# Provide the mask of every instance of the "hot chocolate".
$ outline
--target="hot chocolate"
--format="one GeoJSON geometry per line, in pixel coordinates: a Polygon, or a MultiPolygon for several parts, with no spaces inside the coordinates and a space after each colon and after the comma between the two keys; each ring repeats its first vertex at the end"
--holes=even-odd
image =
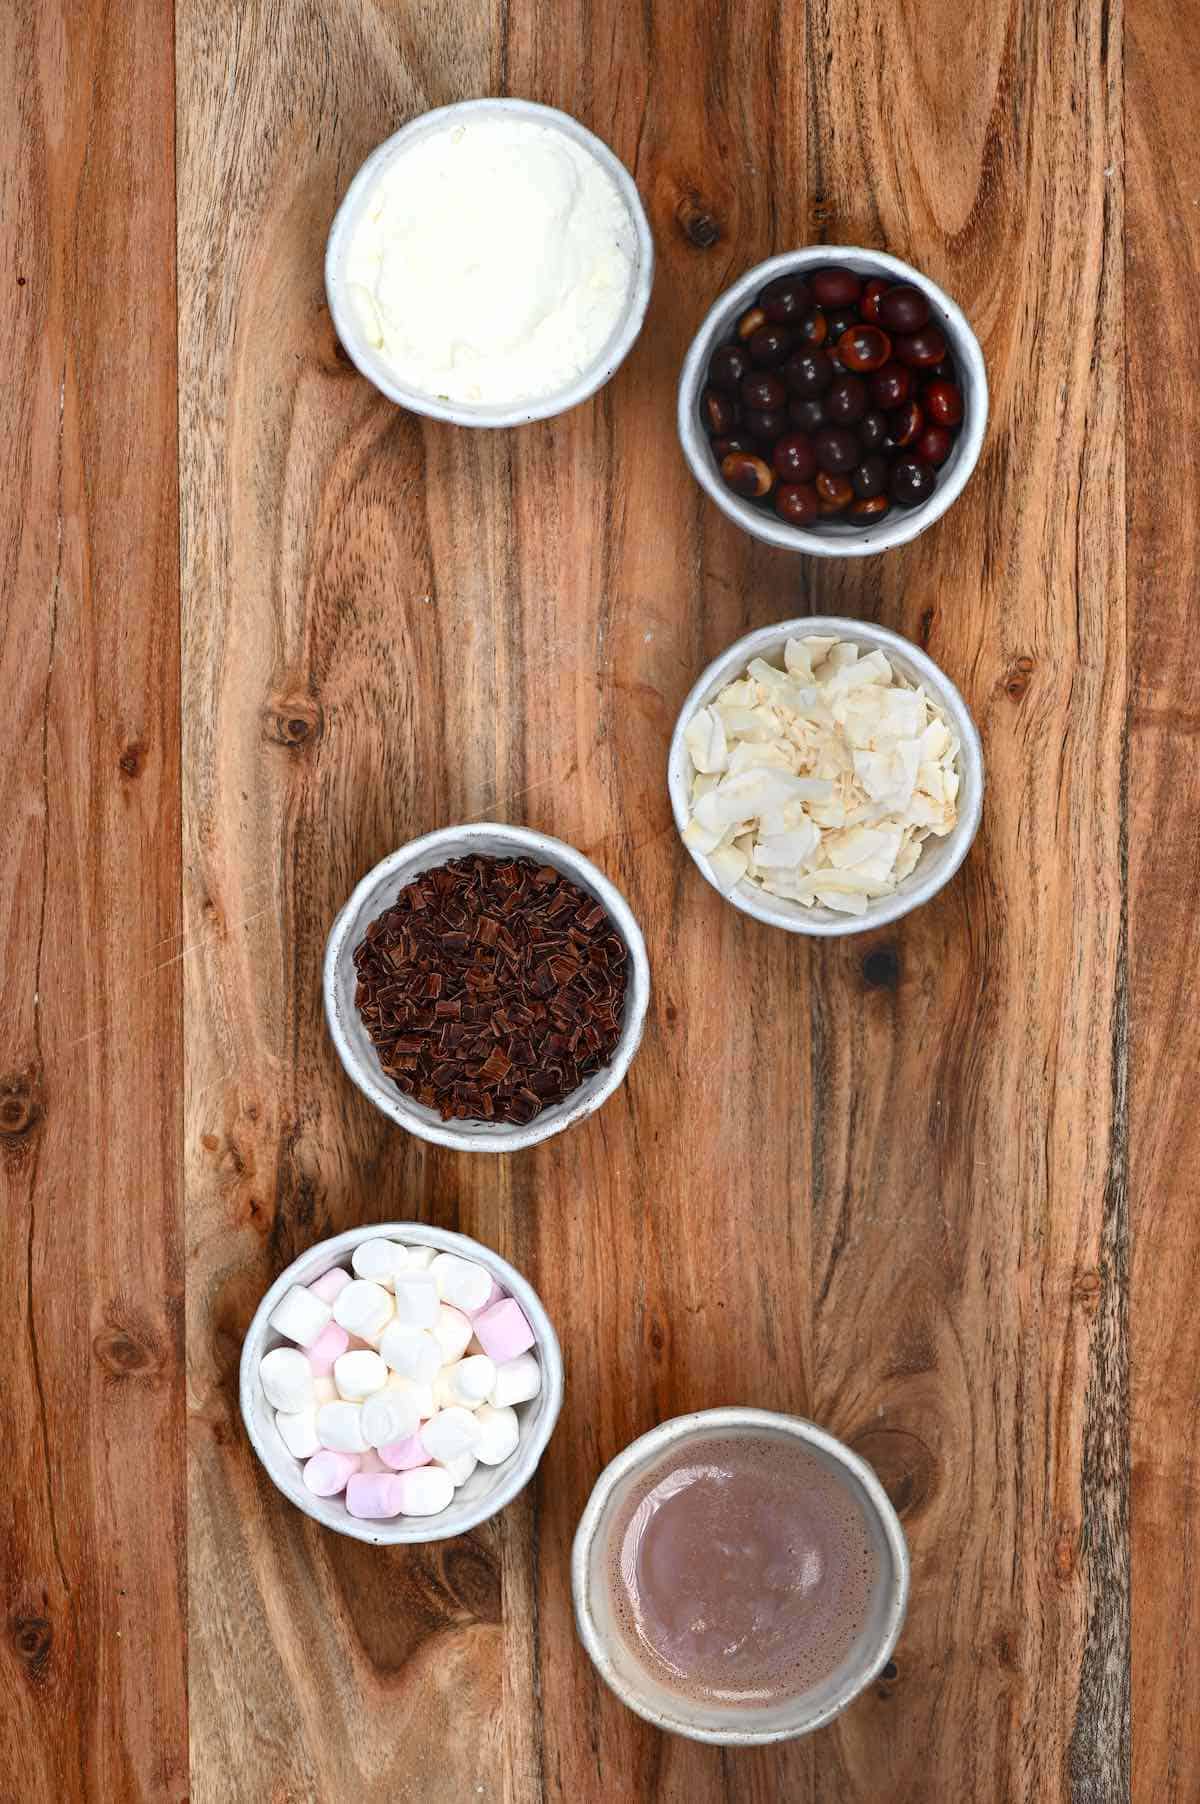
{"type": "Polygon", "coordinates": [[[703,1705],[771,1706],[793,1698],[836,1671],[868,1624],[871,1600],[880,1579],[879,1557],[864,1513],[849,1484],[801,1442],[784,1436],[731,1434],[683,1444],[642,1477],[613,1520],[606,1567],[614,1620],[630,1650],[658,1682],[703,1705]]]}

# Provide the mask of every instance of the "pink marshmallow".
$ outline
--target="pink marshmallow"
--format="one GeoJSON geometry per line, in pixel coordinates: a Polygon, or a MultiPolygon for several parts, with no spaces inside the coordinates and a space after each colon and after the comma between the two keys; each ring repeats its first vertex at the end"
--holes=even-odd
{"type": "Polygon", "coordinates": [[[331,1305],[344,1286],[351,1281],[350,1274],[341,1267],[333,1267],[307,1287],[311,1293],[331,1305]]]}
{"type": "Polygon", "coordinates": [[[323,1449],[309,1458],[302,1469],[305,1486],[314,1494],[321,1497],[338,1496],[345,1488],[350,1478],[358,1471],[360,1462],[357,1455],[323,1449]]]}
{"type": "Polygon", "coordinates": [[[498,1364],[507,1361],[535,1346],[535,1336],[519,1304],[512,1297],[506,1297],[472,1317],[474,1333],[485,1353],[498,1364]]]}
{"type": "Polygon", "coordinates": [[[385,1474],[357,1474],[351,1477],[347,1485],[346,1503],[349,1514],[361,1518],[387,1518],[396,1516],[400,1509],[400,1480],[397,1474],[389,1472],[385,1474]]]}
{"type": "Polygon", "coordinates": [[[323,1377],[331,1374],[335,1360],[348,1349],[349,1335],[337,1323],[330,1321],[316,1340],[306,1351],[314,1377],[323,1377]]]}
{"type": "Polygon", "coordinates": [[[464,1311],[473,1321],[478,1315],[504,1297],[505,1293],[493,1278],[490,1293],[482,1305],[478,1309],[464,1311]]]}
{"type": "Polygon", "coordinates": [[[380,1459],[390,1468],[396,1472],[415,1468],[430,1463],[432,1456],[424,1449],[419,1430],[406,1438],[379,1449],[380,1459]]]}

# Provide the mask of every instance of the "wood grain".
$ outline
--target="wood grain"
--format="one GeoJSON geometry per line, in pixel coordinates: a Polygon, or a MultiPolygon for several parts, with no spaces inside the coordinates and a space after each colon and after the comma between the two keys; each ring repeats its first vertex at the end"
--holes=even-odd
{"type": "Polygon", "coordinates": [[[0,1785],[40,1804],[194,1802],[821,1804],[1196,1800],[1199,1585],[1195,1184],[1198,1040],[1187,993],[1200,942],[1192,748],[1200,704],[1188,633],[1200,555],[1187,501],[1200,404],[1182,375],[1200,252],[1193,121],[1200,65],[1182,14],[1045,0],[963,9],[943,0],[694,7],[517,0],[183,0],[167,5],[15,0],[0,19],[0,70],[15,101],[0,121],[0,336],[8,357],[0,541],[6,804],[0,815],[0,1255],[21,1338],[0,1406],[11,1482],[0,1488],[0,1785]],[[678,1410],[741,1400],[810,1412],[873,1460],[901,1510],[914,1554],[914,1602],[892,1674],[826,1734],[768,1754],[724,1754],[656,1736],[601,1689],[573,1635],[566,1566],[575,1522],[599,1467],[635,1434],[678,1410]],[[636,173],[661,259],[646,331],[621,375],[589,406],[519,434],[463,434],[397,413],[357,378],[331,334],[320,261],[331,214],[363,155],[402,120],[443,100],[505,90],[566,107],[603,135],[636,173]],[[620,884],[646,928],[656,985],[645,1044],[622,1092],[573,1133],[516,1159],[455,1159],[396,1134],[346,1083],[318,1003],[323,938],[354,880],[386,851],[432,825],[487,816],[529,822],[577,843],[620,884]],[[567,1346],[567,1407],[536,1484],[495,1523],[449,1546],[385,1555],[321,1533],[281,1502],[247,1449],[236,1406],[239,1343],[262,1289],[299,1248],[348,1224],[407,1215],[465,1229],[505,1252],[538,1285],[567,1346]],[[934,904],[883,934],[809,948],[738,917],[703,886],[676,843],[662,776],[673,715],[700,665],[749,627],[809,608],[878,619],[922,642],[963,688],[983,731],[990,778],[983,833],[963,873],[934,904]],[[691,483],[673,440],[674,376],[710,298],[765,254],[814,239],[888,246],[947,285],[978,327],[992,379],[992,423],[979,473],[950,516],[910,549],[867,564],[801,564],[748,543],[691,483]],[[180,1145],[186,1196],[189,1516],[184,1511],[180,1145]]]}
{"type": "Polygon", "coordinates": [[[1165,370],[1187,367],[1190,331],[1182,298],[1200,275],[1200,157],[1190,127],[1200,86],[1200,55],[1194,35],[1173,30],[1171,13],[1137,3],[1127,23],[1127,318],[1139,324],[1129,340],[1127,429],[1129,446],[1130,727],[1128,831],[1131,1043],[1130,1140],[1132,1212],[1132,1497],[1134,1796],[1161,1804],[1194,1804],[1200,1797],[1200,1654],[1200,1391],[1200,1326],[1195,1301],[1200,1280],[1200,1231],[1195,1203],[1200,1121],[1200,1030],[1191,998],[1200,950],[1200,859],[1197,855],[1196,735],[1200,728],[1200,681],[1190,643],[1200,579],[1200,544],[1192,527],[1199,495],[1195,449],[1200,427],[1200,394],[1189,380],[1163,386],[1165,370]]]}
{"type": "Polygon", "coordinates": [[[2,1392],[4,1478],[0,1486],[0,1794],[53,1803],[180,1800],[187,1794],[183,1573],[182,1261],[180,1204],[181,954],[172,46],[169,14],[150,0],[121,5],[18,1],[0,16],[0,60],[6,104],[0,117],[0,332],[6,381],[0,509],[4,805],[0,813],[0,1274],[12,1326],[2,1392]]]}
{"type": "Polygon", "coordinates": [[[993,394],[989,438],[971,492],[941,527],[878,571],[819,571],[815,599],[870,609],[919,640],[964,684],[987,749],[985,827],[963,879],[892,935],[897,982],[866,999],[849,983],[858,951],[824,966],[815,1001],[820,1069],[815,1131],[827,1180],[815,1197],[814,1252],[827,1302],[817,1313],[817,1409],[906,1487],[917,1603],[903,1641],[895,1697],[848,1715],[840,1732],[848,1796],[869,1796],[886,1768],[892,1796],[1115,1799],[1129,1792],[1124,1121],[1123,735],[1125,695],[1120,20],[1106,10],[1045,6],[974,10],[934,4],[877,15],[865,40],[839,8],[812,7],[809,41],[824,46],[811,158],[834,238],[883,242],[923,265],[961,299],[983,340],[993,394]],[[955,41],[959,73],[946,87],[935,78],[930,49],[955,41]],[[884,1717],[903,1702],[903,1733],[888,1741],[884,1717]]]}
{"type": "Polygon", "coordinates": [[[179,9],[186,899],[199,954],[187,969],[193,1770],[196,1799],[324,1796],[541,1799],[1109,1799],[1128,1795],[1122,807],[1125,697],[1119,17],[1046,5],[962,13],[935,0],[854,14],[825,4],[679,15],[663,7],[508,6],[500,13],[291,3],[276,11],[186,1],[179,9]],[[874,1459],[903,1509],[917,1584],[896,1674],[818,1742],[736,1757],[656,1737],[602,1692],[573,1639],[567,1581],[569,1539],[595,1473],[631,1436],[678,1409],[739,1400],[812,1411],[874,1459]],[[634,170],[656,228],[661,267],[646,331],[627,367],[593,405],[518,435],[464,435],[395,413],[340,361],[320,295],[320,247],[335,204],[366,149],[422,106],[492,89],[555,101],[601,132],[634,170]],[[533,823],[576,842],[616,878],[646,926],[657,985],[646,1042],[626,1087],[596,1119],[529,1156],[485,1163],[432,1153],[394,1134],[346,1085],[319,1020],[319,957],[328,923],[358,874],[413,832],[489,814],[533,823]],[[234,1382],[238,1341],[261,1289],[294,1249],[349,1222],[408,1214],[461,1227],[502,1248],[538,1285],[567,1342],[568,1405],[536,1488],[496,1524],[449,1550],[380,1556],[316,1533],[272,1494],[239,1435],[234,1382]],[[700,665],[739,632],[800,607],[878,617],[922,640],[963,686],[986,735],[991,783],[984,835],[963,876],[938,903],[878,940],[811,949],[737,918],[698,882],[674,840],[661,775],[674,711],[700,665]],[[702,500],[673,444],[673,373],[709,298],[762,255],[815,237],[887,245],[947,282],[979,326],[993,380],[994,425],[976,483],[948,520],[908,552],[868,566],[802,567],[750,545],[702,500]],[[937,73],[949,41],[962,68],[949,88],[937,73]]]}

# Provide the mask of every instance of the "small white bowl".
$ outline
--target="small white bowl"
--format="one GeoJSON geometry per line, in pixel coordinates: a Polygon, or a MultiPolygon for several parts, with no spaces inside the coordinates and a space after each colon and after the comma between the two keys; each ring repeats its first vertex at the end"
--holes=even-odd
{"type": "Polygon", "coordinates": [[[914,687],[919,684],[942,709],[960,743],[958,812],[955,826],[945,838],[928,837],[916,866],[893,895],[868,902],[866,914],[854,916],[773,896],[744,877],[731,893],[722,889],[707,858],[690,846],[686,847],[705,879],[743,913],[788,931],[820,937],[836,937],[871,931],[898,919],[930,899],[949,881],[964,860],[980,824],[984,786],[983,754],[977,730],[960,692],[925,653],[900,635],[871,623],[838,617],[811,616],[770,625],[741,638],[706,668],[684,701],[673,733],[668,756],[668,785],[673,812],[681,839],[690,817],[690,800],[694,769],[683,735],[695,714],[745,671],[752,658],[778,662],[789,637],[827,636],[857,643],[868,652],[879,648],[914,687]]]}
{"type": "Polygon", "coordinates": [[[811,246],[771,258],[751,270],[717,300],[695,336],[684,363],[678,388],[678,430],[684,454],[696,479],[725,514],[753,536],[777,547],[820,557],[853,557],[869,555],[911,542],[945,513],[966,485],[980,455],[988,414],[988,384],[981,346],[959,306],[921,271],[886,253],[857,247],[811,246]],[[847,267],[866,277],[882,277],[913,284],[925,294],[955,362],[964,399],[964,419],[949,459],[937,472],[937,486],[928,501],[912,509],[895,507],[879,524],[867,527],[835,518],[825,521],[819,530],[795,527],[733,493],[722,479],[700,416],[700,400],[711,355],[718,345],[728,341],[736,320],[767,283],[783,275],[801,273],[828,266],[847,267]]]}
{"type": "Polygon", "coordinates": [[[557,1421],[563,1397],[563,1367],[559,1342],[545,1310],[532,1286],[503,1258],[471,1238],[420,1223],[396,1222],[362,1226],[321,1242],[296,1259],[273,1284],[258,1307],[244,1341],[240,1369],[240,1404],[248,1435],[259,1458],[275,1485],[292,1503],[326,1527],[353,1538],[378,1545],[431,1542],[463,1534],[500,1511],[532,1478],[557,1421]],[[263,1356],[274,1347],[291,1345],[272,1328],[267,1319],[292,1285],[307,1285],[335,1265],[349,1266],[353,1250],[361,1241],[380,1237],[432,1246],[486,1266],[497,1284],[520,1304],[534,1332],[543,1381],[538,1397],[516,1407],[522,1431],[519,1446],[509,1460],[494,1468],[479,1465],[446,1509],[435,1516],[366,1520],[351,1516],[342,1497],[318,1498],[303,1484],[302,1465],[285,1447],[274,1424],[274,1412],[263,1392],[259,1371],[263,1356]]]}
{"type": "Polygon", "coordinates": [[[413,841],[383,860],[362,879],[334,922],[324,957],[324,1002],[330,1032],[347,1073],[369,1099],[400,1126],[426,1140],[463,1151],[511,1152],[539,1143],[598,1110],[624,1079],[641,1039],[650,990],[649,966],[642,932],[622,894],[588,859],[565,843],[529,829],[497,823],[474,823],[440,830],[413,841]],[[354,1002],[357,978],[352,956],[371,922],[392,905],[400,891],[419,873],[471,854],[530,858],[553,866],[602,904],[629,952],[623,1024],[613,1060],[562,1101],[545,1108],[528,1124],[443,1121],[439,1115],[403,1094],[387,1078],[354,1002]]]}
{"type": "Polygon", "coordinates": [[[600,1474],[579,1523],[572,1548],[571,1577],[577,1628],[585,1648],[605,1682],[626,1706],[663,1731],[718,1745],[751,1746],[778,1742],[809,1734],[833,1719],[876,1678],[889,1660],[905,1618],[910,1586],[910,1556],[901,1523],[875,1472],[853,1450],[816,1425],[800,1417],[743,1407],[705,1410],[664,1422],[625,1448],[600,1474]],[[798,1440],[842,1480],[859,1505],[878,1556],[880,1578],[861,1637],[838,1668],[824,1680],[776,1706],[707,1705],[686,1698],[660,1684],[628,1648],[616,1624],[608,1598],[607,1567],[608,1538],[613,1518],[643,1476],[683,1444],[740,1435],[798,1440]]]}
{"type": "Polygon", "coordinates": [[[356,173],[335,215],[328,240],[325,261],[325,284],[332,319],[340,342],[357,368],[390,400],[413,412],[459,425],[488,428],[512,427],[561,414],[586,400],[614,375],[640,334],[652,287],[654,267],[654,239],[633,177],[606,144],[566,112],[521,99],[489,97],[449,105],[418,116],[378,146],[356,173]],[[563,133],[599,163],[619,190],[638,246],[625,308],[612,334],[590,367],[567,386],[551,394],[499,404],[470,404],[449,401],[399,383],[384,358],[366,341],[353,307],[346,303],[341,272],[352,236],[381,171],[417,140],[469,120],[498,116],[542,125],[563,133]]]}

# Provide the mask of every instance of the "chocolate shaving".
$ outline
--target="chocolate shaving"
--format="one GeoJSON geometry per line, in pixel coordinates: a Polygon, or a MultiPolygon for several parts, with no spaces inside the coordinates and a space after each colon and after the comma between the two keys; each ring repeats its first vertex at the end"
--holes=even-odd
{"type": "Polygon", "coordinates": [[[388,1075],[401,1091],[448,1120],[496,1120],[526,1125],[545,1107],[562,1100],[611,1060],[619,1040],[625,1002],[627,951],[603,907],[551,866],[475,855],[420,874],[368,928],[354,955],[357,974],[356,1005],[388,1075]]]}

